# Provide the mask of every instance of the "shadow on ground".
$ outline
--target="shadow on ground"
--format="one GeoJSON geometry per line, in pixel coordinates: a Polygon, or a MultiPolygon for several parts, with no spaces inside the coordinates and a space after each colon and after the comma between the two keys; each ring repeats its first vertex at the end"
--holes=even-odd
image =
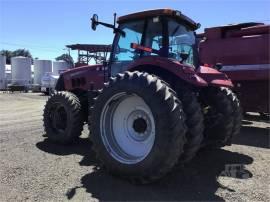
{"type": "Polygon", "coordinates": [[[97,160],[96,160],[94,151],[91,149],[92,143],[90,142],[88,138],[81,138],[77,140],[78,141],[73,144],[69,145],[61,145],[54,143],[53,143],[46,138],[45,140],[36,144],[37,148],[43,151],[48,153],[57,155],[62,156],[73,154],[77,154],[83,156],[83,158],[79,164],[82,166],[86,166],[97,165],[97,160]]]}
{"type": "MultiPolygon", "coordinates": [[[[81,182],[82,186],[69,189],[66,193],[67,199],[72,199],[76,194],[76,190],[79,188],[83,188],[95,198],[104,201],[196,201],[200,200],[209,201],[223,201],[225,200],[215,194],[218,188],[225,189],[230,192],[235,192],[228,187],[225,187],[218,182],[217,177],[224,174],[225,167],[231,164],[235,164],[244,166],[253,162],[252,158],[246,155],[221,149],[217,149],[215,150],[207,150],[201,151],[193,161],[183,168],[176,170],[160,181],[154,184],[148,185],[133,185],[126,181],[119,179],[108,174],[102,169],[97,169],[81,178],[81,182]]],[[[50,143],[46,138],[43,142],[39,142],[36,146],[43,151],[57,155],[61,155],[78,154],[83,156],[83,160],[79,164],[83,166],[97,165],[97,161],[94,153],[91,149],[91,143],[86,139],[80,139],[77,144],[68,146],[61,146],[50,143]]],[[[244,169],[241,171],[245,176],[252,177],[252,174],[248,171],[244,169]]],[[[241,175],[229,175],[228,177],[242,178],[241,175]]]]}
{"type": "Polygon", "coordinates": [[[240,135],[235,138],[233,142],[233,144],[244,145],[256,147],[265,148],[270,148],[270,144],[269,146],[270,140],[269,142],[270,134],[270,130],[266,128],[253,127],[249,125],[244,125],[246,126],[242,126],[240,135]]]}
{"type": "MultiPolygon", "coordinates": [[[[82,177],[81,182],[83,186],[88,192],[92,194],[92,197],[105,201],[189,201],[193,200],[216,201],[223,201],[223,199],[215,194],[218,188],[226,189],[231,192],[235,190],[223,186],[217,181],[217,177],[224,171],[225,165],[232,164],[239,164],[243,165],[252,163],[253,159],[245,155],[224,150],[216,150],[214,151],[203,151],[189,164],[184,168],[173,171],[170,175],[155,184],[139,186],[140,185],[133,185],[125,181],[113,177],[109,175],[101,169],[82,177]]],[[[71,198],[76,192],[76,188],[66,193],[68,198],[71,198]]],[[[246,171],[251,178],[252,174],[246,171]]]]}

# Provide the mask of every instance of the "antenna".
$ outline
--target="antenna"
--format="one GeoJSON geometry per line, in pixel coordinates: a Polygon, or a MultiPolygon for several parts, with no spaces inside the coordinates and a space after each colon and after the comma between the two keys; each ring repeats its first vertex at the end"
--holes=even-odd
{"type": "Polygon", "coordinates": [[[116,27],[116,15],[118,14],[114,13],[114,27],[116,27]]]}

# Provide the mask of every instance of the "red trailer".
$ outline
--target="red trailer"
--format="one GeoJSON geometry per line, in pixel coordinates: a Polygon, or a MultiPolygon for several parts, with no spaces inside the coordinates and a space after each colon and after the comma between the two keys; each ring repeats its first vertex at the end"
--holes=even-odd
{"type": "Polygon", "coordinates": [[[200,62],[207,65],[214,66],[219,63],[222,64],[220,67],[222,71],[226,73],[234,83],[234,89],[238,94],[242,104],[244,111],[265,113],[269,113],[269,89],[270,63],[269,59],[270,29],[270,25],[266,25],[262,23],[246,23],[208,28],[206,28],[204,33],[198,34],[200,62]]]}

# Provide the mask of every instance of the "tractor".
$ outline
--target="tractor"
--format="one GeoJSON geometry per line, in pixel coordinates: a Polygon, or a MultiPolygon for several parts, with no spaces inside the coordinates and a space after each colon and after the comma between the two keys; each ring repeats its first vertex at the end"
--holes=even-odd
{"type": "Polygon", "coordinates": [[[99,25],[111,28],[115,34],[110,55],[110,59],[102,64],[85,66],[68,70],[61,74],[55,88],[55,92],[51,95],[46,103],[44,111],[44,128],[49,140],[61,144],[67,144],[76,141],[81,134],[85,122],[89,127],[89,137],[92,143],[92,147],[102,167],[112,174],[129,180],[135,183],[151,183],[161,178],[171,171],[176,165],[183,165],[190,161],[202,147],[218,148],[231,144],[233,137],[239,133],[242,118],[240,104],[234,93],[230,89],[234,86],[227,76],[216,69],[199,65],[195,31],[200,25],[183,14],[179,11],[170,9],[156,9],[129,14],[118,18],[114,14],[114,24],[99,21],[95,13],[91,19],[93,31],[99,25]]]}

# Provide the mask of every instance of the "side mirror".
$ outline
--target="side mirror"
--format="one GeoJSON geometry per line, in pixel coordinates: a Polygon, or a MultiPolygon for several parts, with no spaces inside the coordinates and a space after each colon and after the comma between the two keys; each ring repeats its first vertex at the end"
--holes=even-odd
{"type": "Polygon", "coordinates": [[[92,23],[91,24],[92,31],[93,29],[95,31],[98,24],[98,15],[97,14],[93,14],[92,18],[91,19],[92,23]]]}

